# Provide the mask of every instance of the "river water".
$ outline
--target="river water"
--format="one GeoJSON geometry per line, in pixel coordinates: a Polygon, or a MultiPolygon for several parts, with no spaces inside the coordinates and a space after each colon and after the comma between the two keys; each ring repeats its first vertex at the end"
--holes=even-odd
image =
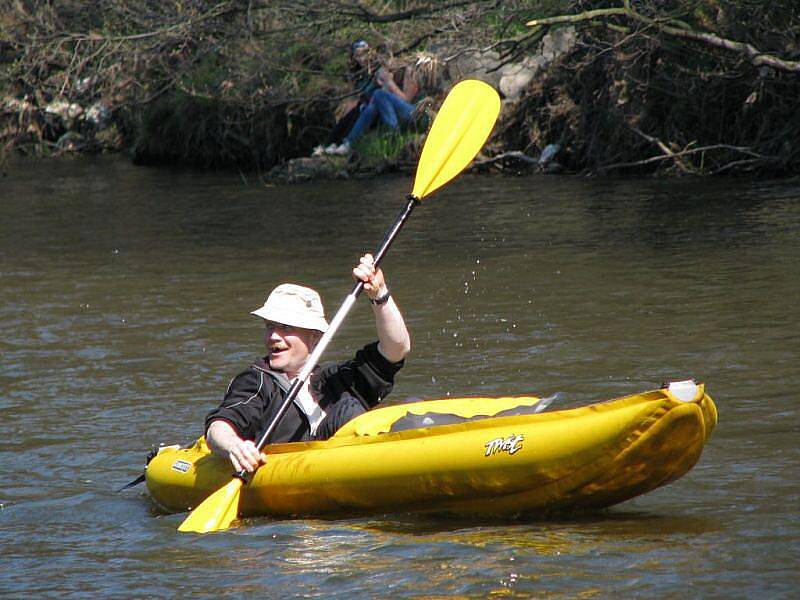
{"type": "MultiPolygon", "coordinates": [[[[375,247],[412,189],[409,177],[266,188],[237,175],[137,168],[120,158],[12,163],[0,179],[0,528],[0,595],[78,597],[300,596],[317,597],[455,596],[646,597],[792,597],[800,580],[800,458],[797,390],[800,386],[800,182],[599,180],[537,176],[514,178],[462,176],[419,206],[383,265],[412,332],[415,347],[389,401],[462,395],[557,394],[561,408],[652,389],[669,379],[703,380],[719,408],[720,422],[695,469],[677,482],[606,511],[575,517],[504,522],[461,521],[399,514],[329,521],[252,519],[227,532],[203,536],[175,532],[184,515],[161,516],[149,503],[143,485],[119,494],[115,490],[138,475],[151,445],[191,441],[200,434],[204,415],[220,398],[228,381],[262,351],[262,327],[249,314],[275,284],[287,280],[316,286],[332,314],[350,289],[349,270],[360,254],[375,247]]],[[[344,358],[373,335],[370,309],[361,301],[328,349],[327,358],[344,358]]]]}

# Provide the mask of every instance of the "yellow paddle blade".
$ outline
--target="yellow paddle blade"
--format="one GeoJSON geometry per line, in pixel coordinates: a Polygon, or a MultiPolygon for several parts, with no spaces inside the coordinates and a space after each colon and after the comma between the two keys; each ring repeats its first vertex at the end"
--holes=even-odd
{"type": "Polygon", "coordinates": [[[412,194],[418,199],[422,199],[458,175],[472,160],[484,144],[494,125],[500,110],[500,99],[496,91],[489,84],[476,80],[464,80],[456,85],[449,93],[439,111],[427,137],[419,162],[412,194]]]}
{"type": "Polygon", "coordinates": [[[237,516],[240,492],[243,482],[236,476],[226,485],[215,492],[194,509],[178,528],[178,532],[192,532],[203,533],[227,529],[237,516]]]}

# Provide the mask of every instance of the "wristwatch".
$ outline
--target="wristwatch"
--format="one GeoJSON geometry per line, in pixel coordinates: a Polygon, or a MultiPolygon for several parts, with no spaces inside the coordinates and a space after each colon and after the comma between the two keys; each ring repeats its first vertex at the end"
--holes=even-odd
{"type": "Polygon", "coordinates": [[[388,301],[391,296],[391,292],[387,288],[386,292],[382,295],[373,299],[374,298],[370,298],[370,303],[374,305],[383,305],[388,301]]]}

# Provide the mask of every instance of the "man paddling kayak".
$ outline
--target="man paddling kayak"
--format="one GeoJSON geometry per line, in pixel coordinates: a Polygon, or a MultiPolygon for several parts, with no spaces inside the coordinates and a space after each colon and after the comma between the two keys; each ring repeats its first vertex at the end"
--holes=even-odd
{"type": "MultiPolygon", "coordinates": [[[[328,326],[319,294],[312,289],[293,284],[281,284],[272,291],[263,306],[251,313],[264,319],[267,355],[233,379],[220,406],[210,412],[205,421],[207,443],[214,452],[229,459],[236,471],[254,471],[263,460],[254,442],[273,419],[293,380],[298,374],[328,326]]],[[[378,340],[365,346],[349,360],[316,368],[268,441],[273,443],[327,439],[348,421],[378,404],[392,390],[394,379],[411,347],[410,337],[402,315],[386,285],[383,271],[374,267],[372,254],[365,254],[353,270],[353,277],[363,282],[374,313],[378,340]]]]}

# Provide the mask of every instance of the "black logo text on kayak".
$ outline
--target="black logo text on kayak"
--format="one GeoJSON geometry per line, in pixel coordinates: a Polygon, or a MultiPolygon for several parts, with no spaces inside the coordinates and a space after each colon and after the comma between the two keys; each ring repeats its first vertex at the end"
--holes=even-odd
{"type": "Polygon", "coordinates": [[[513,434],[509,436],[493,439],[485,444],[486,451],[484,456],[488,457],[503,452],[507,452],[510,456],[522,449],[522,444],[524,440],[524,436],[521,434],[513,434]]]}

